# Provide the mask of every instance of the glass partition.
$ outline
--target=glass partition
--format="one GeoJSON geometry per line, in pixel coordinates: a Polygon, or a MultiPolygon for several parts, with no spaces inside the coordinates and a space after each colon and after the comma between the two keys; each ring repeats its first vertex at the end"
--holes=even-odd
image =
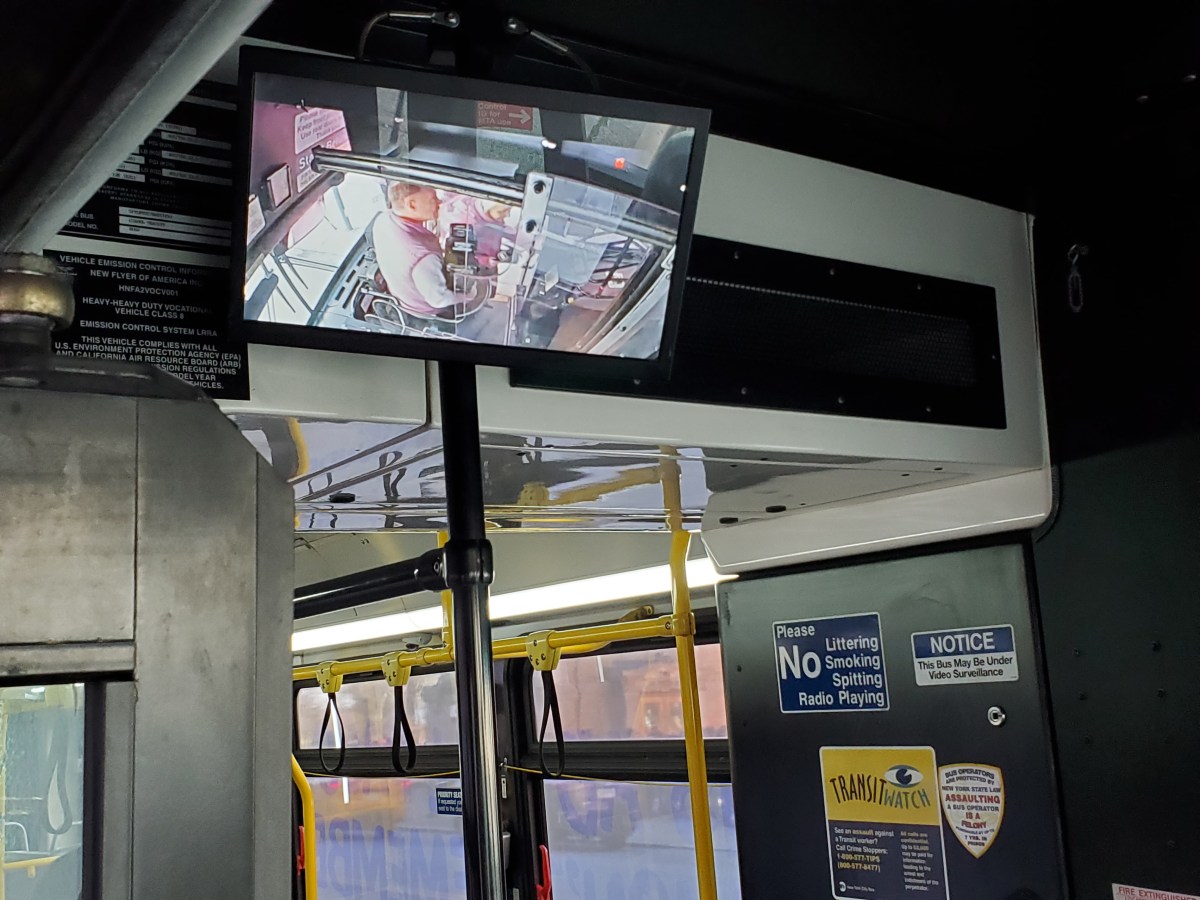
{"type": "Polygon", "coordinates": [[[461,783],[456,779],[347,778],[310,778],[314,794],[317,852],[318,896],[321,900],[453,900],[466,897],[462,817],[454,812],[453,800],[461,783]]]}
{"type": "Polygon", "coordinates": [[[5,900],[77,900],[82,890],[84,688],[80,684],[0,687],[0,859],[3,866],[3,889],[0,894],[5,900]]]}
{"type": "MultiPolygon", "coordinates": [[[[559,900],[694,900],[698,892],[688,784],[659,784],[598,781],[546,780],[545,785],[546,818],[555,898],[559,900]]],[[[731,785],[710,785],[709,797],[718,893],[723,900],[740,897],[740,892],[731,785]]]]}

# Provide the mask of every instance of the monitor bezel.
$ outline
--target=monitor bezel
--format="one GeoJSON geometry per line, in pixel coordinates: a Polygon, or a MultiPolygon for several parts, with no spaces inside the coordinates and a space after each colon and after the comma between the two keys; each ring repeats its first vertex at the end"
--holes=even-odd
{"type": "Polygon", "coordinates": [[[233,244],[230,261],[231,287],[230,321],[233,332],[251,343],[383,356],[472,363],[486,366],[613,376],[666,375],[672,366],[711,114],[705,109],[461,77],[284,50],[243,46],[239,59],[238,98],[238,126],[235,138],[233,244]],[[605,115],[694,128],[693,140],[659,354],[653,359],[629,358],[363,332],[248,320],[244,318],[247,247],[247,199],[250,195],[250,155],[253,124],[255,76],[267,74],[384,88],[465,99],[535,106],[570,113],[605,115]]]}

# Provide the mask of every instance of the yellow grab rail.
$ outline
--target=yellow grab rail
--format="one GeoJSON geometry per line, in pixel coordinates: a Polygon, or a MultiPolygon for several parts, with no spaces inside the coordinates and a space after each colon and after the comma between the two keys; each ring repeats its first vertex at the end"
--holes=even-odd
{"type": "Polygon", "coordinates": [[[301,797],[302,818],[304,833],[303,837],[305,900],[317,900],[317,863],[315,810],[312,790],[304,773],[294,755],[291,759],[292,779],[301,797]]]}
{"type": "Polygon", "coordinates": [[[714,854],[709,803],[709,793],[697,675],[693,618],[686,568],[690,536],[682,527],[682,503],[679,467],[672,450],[664,448],[664,459],[661,464],[664,503],[672,533],[670,561],[673,618],[687,626],[679,628],[675,636],[683,713],[684,735],[697,873],[700,900],[713,900],[717,898],[714,854]]]}
{"type": "MultiPolygon", "coordinates": [[[[680,623],[673,614],[650,619],[616,622],[604,625],[551,631],[548,636],[549,646],[567,652],[588,652],[603,644],[652,638],[674,637],[678,627],[690,628],[690,610],[688,618],[680,623]]],[[[453,651],[445,647],[433,647],[397,653],[394,659],[398,665],[416,668],[450,664],[454,661],[453,651]]],[[[329,670],[333,677],[381,671],[384,655],[380,655],[332,663],[329,670]]],[[[521,636],[493,641],[493,658],[498,659],[520,658],[527,656],[527,637],[521,636]]],[[[307,665],[293,669],[293,681],[314,680],[317,676],[318,665],[307,665]]]]}

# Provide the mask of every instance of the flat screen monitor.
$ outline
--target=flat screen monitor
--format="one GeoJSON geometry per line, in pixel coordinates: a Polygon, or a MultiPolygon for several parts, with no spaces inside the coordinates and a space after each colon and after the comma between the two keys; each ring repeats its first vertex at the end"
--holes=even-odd
{"type": "Polygon", "coordinates": [[[614,373],[667,367],[676,326],[708,123],[704,110],[480,81],[278,51],[246,49],[241,60],[242,116],[238,224],[235,316],[250,341],[536,369],[558,365],[614,373]]]}

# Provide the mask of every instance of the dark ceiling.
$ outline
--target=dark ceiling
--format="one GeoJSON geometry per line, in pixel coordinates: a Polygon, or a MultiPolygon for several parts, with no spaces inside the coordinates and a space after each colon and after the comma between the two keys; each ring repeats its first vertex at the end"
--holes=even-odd
{"type": "MultiPolygon", "coordinates": [[[[1028,209],[1049,186],[1130,141],[1200,110],[1200,83],[1185,80],[1200,71],[1200,2],[1137,6],[1034,0],[984,4],[954,0],[819,0],[763,0],[749,5],[706,0],[607,0],[467,0],[451,5],[464,15],[460,31],[431,34],[421,27],[383,27],[371,36],[369,57],[404,64],[427,64],[432,50],[455,49],[460,69],[502,79],[587,89],[587,80],[568,63],[525,39],[506,38],[501,23],[509,14],[570,43],[598,74],[603,92],[684,101],[713,108],[716,132],[807,153],[1028,209]]],[[[353,53],[361,23],[385,6],[366,0],[341,2],[336,16],[316,0],[276,0],[251,31],[257,36],[334,52],[353,53]]]]}
{"type": "MultiPolygon", "coordinates": [[[[1200,84],[1187,78],[1200,72],[1200,2],[1100,5],[1082,0],[1023,0],[986,4],[953,0],[767,0],[744,5],[700,0],[446,0],[463,15],[459,30],[383,26],[371,35],[369,57],[406,66],[448,62],[462,73],[587,90],[589,81],[571,63],[525,38],[507,37],[502,24],[510,14],[569,43],[594,70],[605,93],[684,101],[713,108],[715,132],[815,155],[1030,210],[1073,178],[1131,164],[1128,147],[1157,140],[1169,158],[1158,165],[1191,177],[1200,84]]],[[[38,115],[53,114],[55,92],[87,93],[87,62],[104,42],[137,46],[129,37],[172,6],[146,0],[66,0],[58,4],[9,3],[1,16],[0,169],[30,149],[38,115]]],[[[353,53],[363,21],[387,6],[373,0],[276,0],[249,33],[255,36],[337,53],[353,53]]],[[[187,0],[192,6],[217,5],[216,0],[187,0]]]]}

